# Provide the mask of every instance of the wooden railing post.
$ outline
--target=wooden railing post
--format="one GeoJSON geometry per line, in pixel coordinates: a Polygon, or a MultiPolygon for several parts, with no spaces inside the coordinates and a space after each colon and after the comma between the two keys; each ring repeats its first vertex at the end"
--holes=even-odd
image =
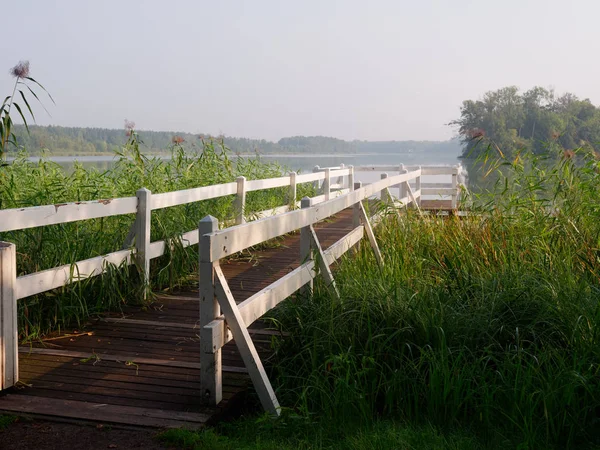
{"type": "Polygon", "coordinates": [[[16,267],[16,247],[14,244],[0,241],[0,390],[6,389],[15,385],[19,379],[18,370],[18,330],[17,326],[16,267]]]}
{"type": "MultiPolygon", "coordinates": [[[[388,188],[386,188],[381,191],[381,201],[387,204],[390,204],[392,200],[389,194],[389,192],[388,188]]],[[[386,179],[388,178],[388,174],[386,173],[382,173],[380,177],[382,179],[386,179]]]]}
{"type": "Polygon", "coordinates": [[[354,189],[354,167],[355,166],[351,165],[347,168],[349,168],[348,183],[348,189],[351,191],[355,190],[354,189]]]}
{"type": "MultiPolygon", "coordinates": [[[[420,192],[421,188],[422,181],[421,174],[419,174],[415,181],[415,191],[420,193],[416,199],[417,205],[417,206],[421,207],[421,196],[420,192]]],[[[419,173],[421,173],[422,167],[423,166],[418,166],[419,173]]]]}
{"type": "MultiPolygon", "coordinates": [[[[359,227],[360,223],[360,205],[357,203],[353,205],[353,228],[359,227]]],[[[360,182],[355,182],[353,185],[353,190],[357,190],[362,188],[362,182],[358,181],[360,182]]]]}
{"type": "Polygon", "coordinates": [[[135,228],[135,239],[136,261],[142,276],[142,282],[146,288],[149,284],[150,264],[149,251],[151,236],[151,191],[145,188],[137,190],[136,194],[138,201],[135,228]]]}
{"type": "Polygon", "coordinates": [[[235,224],[238,225],[245,223],[245,219],[244,215],[246,200],[246,178],[243,176],[241,176],[236,178],[237,186],[237,195],[235,201],[234,207],[235,213],[235,224]]]}
{"type": "Polygon", "coordinates": [[[457,181],[458,173],[458,165],[454,165],[452,169],[452,191],[453,189],[452,195],[451,206],[453,210],[457,208],[458,190],[458,185],[457,181]]]}
{"type": "MultiPolygon", "coordinates": [[[[400,183],[400,193],[399,191],[400,198],[402,202],[402,206],[407,206],[409,202],[408,195],[408,190],[407,186],[408,182],[409,181],[400,183]],[[406,196],[406,200],[402,200],[405,198],[406,196]]],[[[404,164],[401,164],[399,174],[405,174],[409,171],[405,168],[404,164]]]]}
{"type": "MultiPolygon", "coordinates": [[[[311,231],[309,226],[301,228],[300,233],[300,258],[301,264],[308,261],[312,259],[311,244],[311,231]]],[[[312,278],[311,281],[302,287],[300,291],[301,295],[308,296],[312,292],[313,284],[312,278]]],[[[301,201],[301,208],[308,208],[312,206],[312,198],[304,197],[301,201]]]]}
{"type": "Polygon", "coordinates": [[[200,376],[201,397],[204,404],[217,405],[222,399],[222,382],[221,351],[213,342],[213,331],[205,326],[220,316],[221,312],[215,291],[215,285],[214,266],[210,256],[210,234],[218,230],[218,220],[212,216],[206,216],[199,223],[199,277],[200,311],[199,323],[200,335],[200,363],[201,367],[200,376]]]}
{"type": "Polygon", "coordinates": [[[325,197],[325,201],[329,200],[330,199],[331,189],[331,170],[329,167],[324,169],[325,176],[322,187],[323,193],[325,197]]]}
{"type": "MultiPolygon", "coordinates": [[[[314,182],[315,195],[319,195],[320,183],[318,180],[314,182]]],[[[313,168],[313,173],[317,173],[321,171],[320,167],[321,166],[317,165],[313,168]]]]}
{"type": "MultiPolygon", "coordinates": [[[[340,184],[340,188],[338,189],[344,189],[345,187],[345,177],[343,176],[339,176],[336,182],[338,184],[340,184]]],[[[344,163],[341,163],[340,165],[340,169],[345,169],[346,167],[344,163]]]]}
{"type": "Polygon", "coordinates": [[[295,172],[291,172],[289,173],[290,179],[290,184],[288,198],[289,196],[289,201],[288,201],[290,209],[296,209],[297,187],[297,180],[296,182],[297,173],[295,172]]]}

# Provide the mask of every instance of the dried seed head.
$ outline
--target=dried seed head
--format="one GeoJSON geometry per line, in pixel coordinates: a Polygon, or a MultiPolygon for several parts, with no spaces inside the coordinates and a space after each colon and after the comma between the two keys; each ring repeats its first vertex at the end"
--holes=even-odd
{"type": "Polygon", "coordinates": [[[30,69],[30,65],[29,61],[19,61],[19,63],[10,70],[10,73],[16,78],[24,78],[29,77],[30,69]]]}
{"type": "Polygon", "coordinates": [[[183,137],[177,135],[172,137],[172,142],[177,145],[181,144],[185,141],[183,137]]]}
{"type": "Polygon", "coordinates": [[[135,122],[125,119],[124,123],[124,127],[126,132],[126,136],[131,136],[131,135],[135,128],[135,122]]]}

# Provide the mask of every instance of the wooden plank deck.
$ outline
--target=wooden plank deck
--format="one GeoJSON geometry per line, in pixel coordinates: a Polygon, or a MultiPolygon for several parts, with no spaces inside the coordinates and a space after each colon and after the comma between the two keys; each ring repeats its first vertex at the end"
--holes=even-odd
{"type": "MultiPolygon", "coordinates": [[[[222,349],[223,367],[223,400],[218,407],[201,407],[198,323],[199,313],[198,292],[193,290],[179,295],[159,295],[149,307],[127,307],[119,314],[111,313],[92,321],[81,330],[72,330],[31,346],[22,346],[19,350],[20,385],[0,395],[0,410],[53,419],[101,422],[124,426],[173,427],[199,427],[210,421],[216,420],[230,408],[234,408],[236,401],[251,384],[234,342],[230,342],[222,349]]],[[[232,257],[222,262],[222,267],[236,301],[241,302],[300,265],[299,232],[256,249],[251,253],[232,257]]],[[[324,250],[352,230],[352,209],[348,209],[314,227],[324,250]]],[[[263,361],[268,366],[273,340],[279,333],[268,328],[268,323],[257,321],[250,328],[250,334],[263,361]]]]}

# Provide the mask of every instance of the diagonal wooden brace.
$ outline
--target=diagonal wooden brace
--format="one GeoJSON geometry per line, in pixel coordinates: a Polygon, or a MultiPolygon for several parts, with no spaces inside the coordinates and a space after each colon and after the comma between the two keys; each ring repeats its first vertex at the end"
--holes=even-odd
{"type": "Polygon", "coordinates": [[[359,208],[359,212],[360,218],[365,228],[365,231],[369,240],[371,246],[375,254],[377,260],[380,267],[383,267],[384,263],[381,253],[379,248],[371,225],[367,214],[362,203],[363,202],[358,202],[359,208]]]}
{"type": "Polygon", "coordinates": [[[216,285],[217,297],[228,326],[230,329],[240,354],[248,371],[263,407],[268,412],[274,416],[279,416],[281,412],[280,406],[263,366],[257,351],[250,337],[249,333],[230,290],[227,281],[219,264],[215,262],[214,267],[214,271],[216,278],[216,285]]]}
{"type": "Polygon", "coordinates": [[[325,281],[327,285],[333,289],[334,294],[339,301],[340,299],[340,295],[331,271],[317,236],[315,231],[312,225],[309,226],[311,243],[313,248],[319,255],[318,261],[320,269],[321,275],[325,281]]]}
{"type": "Polygon", "coordinates": [[[407,182],[406,181],[407,189],[407,190],[412,200],[413,205],[417,208],[418,211],[421,215],[421,210],[419,206],[418,202],[415,196],[409,183],[407,182]]]}

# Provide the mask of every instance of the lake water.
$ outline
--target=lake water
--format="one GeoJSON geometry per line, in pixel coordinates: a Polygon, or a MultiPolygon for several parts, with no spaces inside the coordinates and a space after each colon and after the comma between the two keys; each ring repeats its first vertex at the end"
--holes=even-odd
{"type": "MultiPolygon", "coordinates": [[[[398,166],[402,164],[409,165],[451,165],[458,164],[459,160],[456,154],[429,154],[421,152],[415,153],[403,153],[399,154],[385,153],[355,154],[348,155],[338,154],[283,155],[279,154],[271,155],[259,155],[260,159],[266,162],[276,162],[289,170],[300,171],[304,173],[312,171],[315,166],[326,167],[338,166],[341,164],[358,166],[363,165],[391,165],[398,166]]],[[[58,163],[68,169],[77,161],[87,167],[95,167],[99,169],[109,169],[118,158],[109,154],[100,156],[63,156],[49,157],[48,159],[58,163]]],[[[254,158],[254,155],[241,155],[247,158],[254,158]]],[[[38,157],[31,157],[30,160],[37,161],[38,157]]]]}

